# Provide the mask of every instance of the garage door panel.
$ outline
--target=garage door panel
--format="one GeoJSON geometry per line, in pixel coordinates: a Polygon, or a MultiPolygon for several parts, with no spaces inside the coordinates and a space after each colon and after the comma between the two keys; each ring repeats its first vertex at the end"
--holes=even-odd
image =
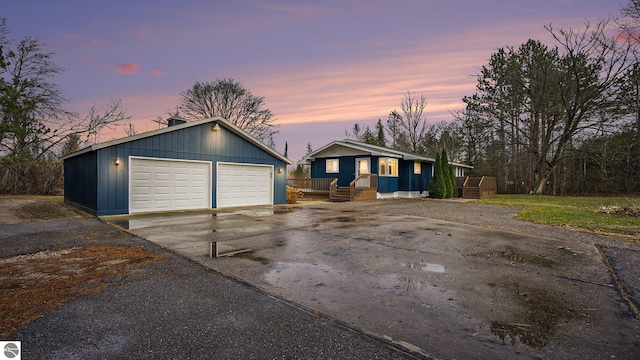
{"type": "Polygon", "coordinates": [[[131,158],[130,165],[130,213],[211,208],[211,163],[203,162],[141,158],[131,158]]]}
{"type": "Polygon", "coordinates": [[[273,167],[269,166],[250,164],[238,164],[218,163],[217,190],[217,207],[249,206],[256,205],[268,205],[273,204],[273,167]]]}
{"type": "Polygon", "coordinates": [[[133,201],[133,205],[134,204],[136,208],[141,209],[149,209],[151,204],[150,201],[133,201]]]}
{"type": "Polygon", "coordinates": [[[188,174],[183,173],[176,173],[175,176],[174,181],[177,182],[188,182],[192,179],[190,179],[190,175],[187,173],[188,174]]]}

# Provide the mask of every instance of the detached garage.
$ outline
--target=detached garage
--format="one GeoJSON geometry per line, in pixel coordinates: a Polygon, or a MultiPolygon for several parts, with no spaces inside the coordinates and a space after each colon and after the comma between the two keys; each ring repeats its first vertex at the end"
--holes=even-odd
{"type": "Polygon", "coordinates": [[[213,118],[190,122],[175,117],[169,120],[169,127],[133,136],[97,144],[64,157],[65,188],[64,197],[66,203],[76,206],[97,216],[138,213],[278,204],[286,203],[286,166],[292,162],[223,118],[213,118]]]}

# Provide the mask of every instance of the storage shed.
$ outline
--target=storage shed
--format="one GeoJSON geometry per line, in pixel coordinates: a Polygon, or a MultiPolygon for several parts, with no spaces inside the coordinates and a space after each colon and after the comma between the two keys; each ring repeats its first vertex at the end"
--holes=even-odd
{"type": "Polygon", "coordinates": [[[132,136],[96,144],[64,157],[64,202],[98,216],[152,212],[279,204],[286,203],[286,166],[292,162],[225,119],[217,117],[190,122],[174,117],[169,120],[168,127],[132,136]]]}

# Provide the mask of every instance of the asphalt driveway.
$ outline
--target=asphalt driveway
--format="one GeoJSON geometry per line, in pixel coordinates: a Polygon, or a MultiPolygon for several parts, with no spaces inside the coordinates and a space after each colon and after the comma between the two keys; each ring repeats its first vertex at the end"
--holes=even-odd
{"type": "MultiPolygon", "coordinates": [[[[288,359],[410,359],[414,357],[385,343],[353,331],[337,322],[308,311],[222,275],[150,242],[122,231],[95,218],[80,218],[0,225],[0,261],[11,261],[26,255],[47,266],[45,254],[49,251],[94,246],[141,248],[164,257],[143,266],[132,274],[103,279],[107,286],[99,292],[57,305],[55,309],[23,327],[14,335],[0,340],[21,341],[22,359],[288,359]]],[[[0,307],[5,307],[3,293],[0,289],[0,307]]],[[[42,303],[53,301],[47,297],[39,299],[42,303]]],[[[41,273],[31,273],[35,277],[43,278],[41,273]]],[[[3,324],[12,320],[3,318],[3,324]]],[[[39,312],[37,304],[33,310],[39,312]]]]}
{"type": "Polygon", "coordinates": [[[600,251],[596,246],[575,241],[498,230],[423,217],[374,211],[365,203],[357,207],[308,206],[302,207],[281,207],[224,211],[111,217],[108,221],[141,237],[185,256],[214,270],[329,318],[352,329],[392,343],[411,352],[437,358],[504,358],[635,359],[640,353],[640,322],[620,294],[600,251]],[[215,241],[221,252],[244,251],[233,256],[209,258],[210,244],[215,241]]]}

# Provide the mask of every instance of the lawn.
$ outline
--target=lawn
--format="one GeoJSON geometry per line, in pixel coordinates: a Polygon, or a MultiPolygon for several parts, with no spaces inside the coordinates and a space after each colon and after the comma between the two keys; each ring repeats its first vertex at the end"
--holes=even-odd
{"type": "Polygon", "coordinates": [[[529,195],[504,195],[500,194],[488,199],[476,201],[482,203],[521,208],[522,212],[517,217],[518,219],[556,226],[564,226],[581,231],[621,237],[631,240],[640,241],[640,216],[635,216],[620,214],[599,212],[602,208],[616,206],[630,208],[640,208],[640,197],[576,197],[529,195]]]}

